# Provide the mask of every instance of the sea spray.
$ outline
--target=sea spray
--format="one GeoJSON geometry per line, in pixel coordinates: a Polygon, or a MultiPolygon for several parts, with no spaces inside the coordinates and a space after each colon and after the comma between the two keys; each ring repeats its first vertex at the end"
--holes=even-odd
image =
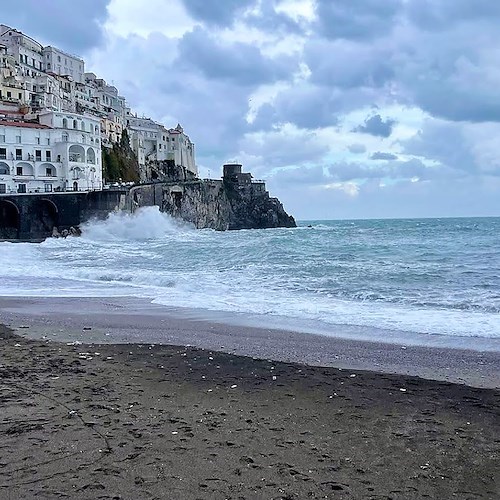
{"type": "Polygon", "coordinates": [[[82,226],[82,235],[84,239],[91,240],[96,242],[113,241],[122,240],[128,242],[160,239],[166,236],[173,235],[194,230],[194,227],[185,222],[173,218],[167,214],[160,212],[158,207],[145,207],[137,210],[132,214],[121,212],[111,213],[104,221],[98,221],[94,220],[87,223],[82,226]]]}

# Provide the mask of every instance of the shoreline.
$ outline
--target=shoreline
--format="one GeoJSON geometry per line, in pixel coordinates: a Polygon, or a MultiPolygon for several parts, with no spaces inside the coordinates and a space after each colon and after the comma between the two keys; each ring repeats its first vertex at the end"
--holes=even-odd
{"type": "Polygon", "coordinates": [[[134,343],[190,346],[245,356],[307,365],[353,369],[384,373],[416,376],[431,380],[445,381],[486,388],[500,388],[500,339],[497,350],[478,350],[379,342],[241,325],[234,323],[220,323],[202,318],[199,312],[193,311],[191,315],[156,304],[146,299],[116,297],[94,298],[38,298],[0,297],[0,323],[6,324],[20,335],[34,339],[68,342],[124,344],[134,343]]]}
{"type": "Polygon", "coordinates": [[[367,499],[384,498],[497,499],[500,489],[500,391],[412,377],[272,361],[183,346],[140,344],[80,344],[28,339],[0,326],[0,396],[2,403],[0,458],[0,496],[6,500],[43,498],[106,499],[122,500],[174,498],[197,499],[259,499],[300,500],[304,498],[367,499]]]}

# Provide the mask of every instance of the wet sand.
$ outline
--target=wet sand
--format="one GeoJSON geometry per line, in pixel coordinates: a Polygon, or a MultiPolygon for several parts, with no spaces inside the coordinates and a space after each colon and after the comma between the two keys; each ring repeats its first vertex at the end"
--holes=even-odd
{"type": "MultiPolygon", "coordinates": [[[[305,498],[397,499],[500,498],[500,390],[419,378],[407,375],[313,366],[220,352],[222,338],[263,344],[262,353],[276,350],[271,339],[277,332],[254,331],[204,322],[126,313],[84,315],[85,306],[68,316],[21,311],[28,304],[0,301],[0,321],[8,321],[15,332],[0,326],[0,499],[69,498],[73,499],[304,499],[305,498]],[[201,348],[149,343],[135,344],[102,343],[104,337],[115,343],[118,330],[137,341],[141,330],[147,336],[160,330],[165,344],[182,337],[184,345],[207,342],[208,336],[217,348],[201,348]],[[91,343],[79,344],[75,337],[83,336],[91,343]]],[[[420,364],[426,369],[435,361],[443,379],[454,362],[454,378],[463,365],[464,377],[493,387],[500,368],[493,352],[445,351],[451,356],[446,363],[434,357],[420,364]],[[478,373],[468,363],[482,359],[478,373]]],[[[295,336],[278,336],[283,351],[294,357],[301,347],[313,357],[320,352],[333,363],[355,357],[355,342],[309,337],[302,345],[295,336]],[[348,357],[335,359],[346,347],[348,357]]],[[[394,357],[390,347],[357,346],[362,362],[371,355],[387,361],[394,357]],[[386,347],[390,353],[384,358],[377,350],[386,347]]],[[[424,354],[414,347],[392,346],[404,355],[406,363],[424,354]]]]}

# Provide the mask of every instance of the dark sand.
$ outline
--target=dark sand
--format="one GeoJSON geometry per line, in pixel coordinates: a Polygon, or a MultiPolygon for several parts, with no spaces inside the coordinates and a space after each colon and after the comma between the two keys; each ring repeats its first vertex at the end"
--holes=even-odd
{"type": "MultiPolygon", "coordinates": [[[[453,499],[500,498],[500,391],[397,375],[318,367],[256,359],[213,351],[163,345],[75,345],[15,336],[0,326],[0,499],[13,499],[293,499],[322,498],[343,499],[453,499]]],[[[22,334],[34,328],[15,330],[22,334]]]]}

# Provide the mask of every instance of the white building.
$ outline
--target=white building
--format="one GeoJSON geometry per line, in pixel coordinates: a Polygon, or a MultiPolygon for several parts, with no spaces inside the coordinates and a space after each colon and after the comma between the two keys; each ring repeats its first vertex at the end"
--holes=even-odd
{"type": "Polygon", "coordinates": [[[51,46],[47,46],[42,48],[43,66],[44,71],[53,73],[64,76],[68,76],[78,83],[83,83],[85,71],[84,68],[84,60],[78,57],[51,46]]]}
{"type": "Polygon", "coordinates": [[[2,24],[0,27],[0,43],[6,46],[9,54],[13,56],[20,67],[23,76],[28,79],[38,76],[44,69],[42,52],[43,46],[35,40],[19,31],[2,24]]]}
{"type": "Polygon", "coordinates": [[[63,191],[89,191],[102,189],[102,168],[100,142],[100,126],[98,118],[67,113],[49,111],[40,114],[38,123],[0,119],[0,194],[63,191]]]}
{"type": "Polygon", "coordinates": [[[198,173],[195,161],[195,148],[188,135],[184,133],[183,128],[178,124],[176,128],[167,129],[149,118],[141,118],[130,114],[127,118],[127,128],[129,131],[131,146],[137,156],[141,171],[148,177],[148,164],[153,161],[172,161],[177,166],[182,167],[196,175],[198,173]]]}

